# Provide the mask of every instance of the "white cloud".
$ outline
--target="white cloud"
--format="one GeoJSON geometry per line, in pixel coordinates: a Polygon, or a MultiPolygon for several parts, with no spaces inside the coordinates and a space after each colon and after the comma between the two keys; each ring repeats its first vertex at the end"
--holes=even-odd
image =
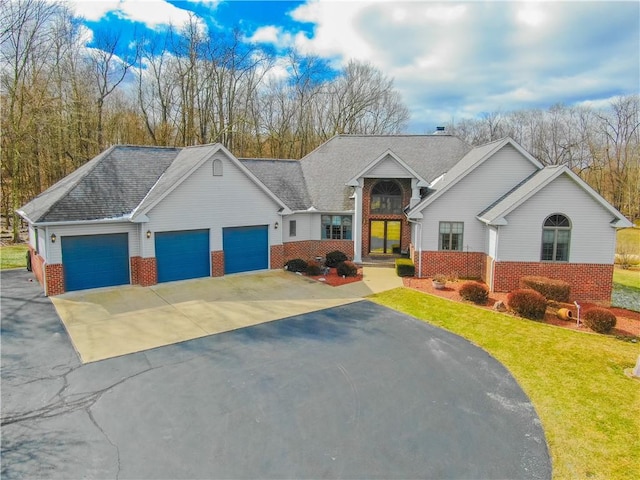
{"type": "MultiPolygon", "coordinates": [[[[163,0],[79,0],[68,2],[77,14],[91,21],[98,21],[110,13],[114,14],[123,19],[143,23],[148,27],[152,29],[162,26],[172,25],[179,27],[188,24],[192,12],[177,7],[163,0]]],[[[206,30],[204,22],[198,18],[199,27],[206,30]]],[[[200,3],[206,3],[214,8],[217,2],[206,1],[200,3]]]]}
{"type": "MultiPolygon", "coordinates": [[[[505,111],[523,108],[544,108],[559,102],[576,103],[589,99],[606,98],[622,92],[637,93],[640,80],[639,8],[637,3],[575,2],[468,2],[463,3],[420,1],[398,2],[311,0],[291,13],[294,20],[314,23],[314,36],[296,36],[296,45],[305,52],[336,59],[343,63],[352,58],[370,62],[395,79],[395,84],[412,111],[412,128],[420,131],[420,125],[433,124],[460,117],[500,110],[505,111]]],[[[280,31],[279,39],[287,32],[280,31]]]]}

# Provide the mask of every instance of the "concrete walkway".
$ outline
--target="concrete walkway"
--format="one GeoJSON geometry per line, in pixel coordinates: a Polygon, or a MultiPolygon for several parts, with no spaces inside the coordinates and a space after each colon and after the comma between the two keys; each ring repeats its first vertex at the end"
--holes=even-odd
{"type": "Polygon", "coordinates": [[[83,363],[87,363],[132,353],[306,313],[355,302],[371,294],[402,286],[402,282],[393,269],[365,267],[363,281],[337,287],[332,287],[301,276],[282,271],[272,271],[158,284],[152,287],[126,286],[66,293],[51,299],[83,363]]]}

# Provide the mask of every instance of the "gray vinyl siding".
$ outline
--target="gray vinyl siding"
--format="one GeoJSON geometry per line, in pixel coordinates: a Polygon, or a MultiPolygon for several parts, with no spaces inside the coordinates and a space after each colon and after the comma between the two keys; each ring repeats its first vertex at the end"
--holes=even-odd
{"type": "Polygon", "coordinates": [[[288,242],[303,241],[315,239],[312,233],[312,219],[316,215],[308,214],[294,214],[282,218],[285,225],[285,230],[283,233],[283,241],[288,242]],[[292,237],[289,231],[289,221],[296,221],[296,235],[292,237]]]}
{"type": "Polygon", "coordinates": [[[439,222],[443,221],[452,222],[464,222],[463,244],[465,250],[487,252],[489,247],[489,240],[485,224],[479,221],[476,217],[481,211],[490,205],[535,171],[536,167],[515,149],[509,145],[503,148],[466,176],[426,207],[422,212],[424,217],[422,240],[424,250],[439,250],[438,242],[439,222]]]}
{"type": "Polygon", "coordinates": [[[388,155],[387,156],[363,176],[367,178],[411,178],[412,176],[409,172],[392,157],[388,155]]]}
{"type": "MultiPolygon", "coordinates": [[[[222,250],[222,228],[229,227],[260,225],[269,225],[269,245],[281,244],[282,230],[273,228],[275,222],[282,223],[283,219],[278,213],[280,206],[233,162],[222,153],[213,157],[223,161],[223,176],[214,176],[212,172],[212,159],[205,161],[176,188],[151,209],[148,214],[150,221],[147,225],[151,232],[174,231],[210,228],[210,246],[212,251],[222,250]]],[[[150,240],[145,240],[145,256],[155,256],[153,234],[150,240]]]]}
{"type": "Polygon", "coordinates": [[[569,263],[613,263],[614,258],[616,230],[609,225],[614,216],[568,177],[564,175],[559,177],[541,190],[532,198],[505,217],[509,225],[499,227],[498,261],[540,261],[543,222],[551,214],[559,213],[568,217],[572,224],[569,255],[569,263]]]}

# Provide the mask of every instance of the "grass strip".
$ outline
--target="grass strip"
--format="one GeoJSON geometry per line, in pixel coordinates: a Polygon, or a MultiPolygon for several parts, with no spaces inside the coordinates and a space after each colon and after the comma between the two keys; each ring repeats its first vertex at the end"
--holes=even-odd
{"type": "Polygon", "coordinates": [[[28,249],[27,245],[23,244],[18,245],[0,246],[0,269],[22,268],[26,268],[26,253],[28,249]]]}
{"type": "Polygon", "coordinates": [[[531,400],[543,424],[552,459],[554,479],[636,479],[640,460],[640,382],[625,375],[624,371],[634,366],[640,350],[637,344],[628,343],[606,336],[574,331],[515,317],[444,299],[406,288],[399,288],[371,296],[372,301],[410,315],[460,335],[488,352],[509,370],[531,400]]]}

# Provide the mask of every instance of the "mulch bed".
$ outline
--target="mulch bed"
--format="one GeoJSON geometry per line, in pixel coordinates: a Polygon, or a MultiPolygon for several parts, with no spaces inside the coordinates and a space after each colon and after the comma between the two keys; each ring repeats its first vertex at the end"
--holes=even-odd
{"type": "MultiPolygon", "coordinates": [[[[464,281],[448,282],[446,287],[441,290],[434,289],[430,278],[423,278],[403,277],[405,287],[411,288],[451,300],[473,304],[462,299],[457,291],[465,283],[464,281]]],[[[574,330],[595,333],[583,325],[578,326],[576,319],[577,312],[574,304],[556,304],[552,307],[548,307],[544,322],[553,325],[574,330]],[[569,308],[574,316],[573,320],[563,320],[557,317],[556,313],[559,308],[569,308]]],[[[617,317],[616,327],[612,330],[611,335],[623,337],[640,337],[640,313],[616,307],[605,307],[617,317]]],[[[483,308],[492,309],[497,301],[501,301],[506,304],[507,293],[497,292],[491,292],[490,297],[483,308]]],[[[581,313],[592,307],[601,305],[590,303],[580,303],[581,313]]]]}
{"type": "Polygon", "coordinates": [[[358,269],[357,276],[353,277],[343,277],[337,274],[336,268],[330,268],[328,275],[308,276],[307,277],[321,282],[334,287],[352,283],[362,281],[363,276],[362,269],[358,269]]]}

